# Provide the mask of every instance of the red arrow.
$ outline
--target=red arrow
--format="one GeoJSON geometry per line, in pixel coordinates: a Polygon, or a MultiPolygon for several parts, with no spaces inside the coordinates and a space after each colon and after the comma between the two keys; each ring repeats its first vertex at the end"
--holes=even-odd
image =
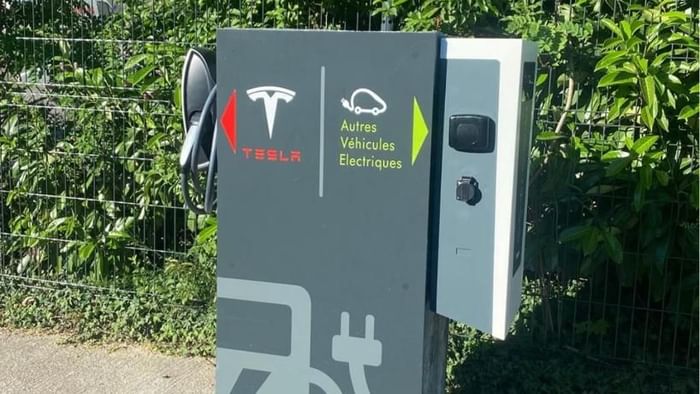
{"type": "Polygon", "coordinates": [[[224,130],[232,152],[236,152],[237,146],[237,139],[236,126],[237,128],[236,109],[237,91],[234,89],[231,93],[220,120],[220,122],[224,130]]]}

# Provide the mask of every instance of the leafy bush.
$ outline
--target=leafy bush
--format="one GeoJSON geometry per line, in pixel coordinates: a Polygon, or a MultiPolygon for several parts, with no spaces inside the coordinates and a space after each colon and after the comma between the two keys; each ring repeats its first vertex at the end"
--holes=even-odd
{"type": "Polygon", "coordinates": [[[209,264],[196,265],[172,263],[167,265],[164,272],[137,271],[133,273],[129,284],[119,283],[115,285],[131,287],[131,291],[89,288],[78,286],[60,286],[42,281],[29,282],[30,286],[17,286],[11,282],[7,283],[0,282],[0,326],[5,325],[22,328],[44,328],[70,334],[70,341],[116,341],[143,342],[151,344],[161,351],[183,355],[213,356],[215,347],[215,310],[213,301],[215,284],[211,259],[209,264]]]}
{"type": "MultiPolygon", "coordinates": [[[[529,217],[528,254],[531,269],[543,278],[556,274],[563,280],[580,277],[594,278],[598,294],[623,292],[631,295],[633,305],[687,313],[685,317],[675,316],[671,325],[692,337],[690,330],[691,313],[698,313],[698,139],[698,74],[697,13],[668,1],[634,5],[622,12],[609,8],[605,2],[578,1],[551,13],[543,10],[542,3],[515,5],[517,12],[506,18],[508,31],[538,40],[545,51],[542,59],[547,73],[539,76],[540,119],[534,154],[529,217]],[[559,103],[551,84],[565,87],[559,103]],[[556,114],[552,121],[545,114],[556,114]],[[553,242],[557,238],[563,247],[553,242]]],[[[664,325],[663,316],[646,322],[645,330],[653,331],[664,325]]],[[[610,333],[604,328],[595,335],[606,336],[610,333]]],[[[581,330],[587,336],[591,331],[581,330]]]]}
{"type": "Polygon", "coordinates": [[[450,361],[455,363],[448,375],[448,393],[640,393],[693,393],[698,391],[697,374],[692,371],[673,370],[655,365],[613,363],[589,357],[573,348],[523,340],[518,338],[504,342],[495,342],[461,325],[454,325],[451,330],[450,345],[450,361]]]}

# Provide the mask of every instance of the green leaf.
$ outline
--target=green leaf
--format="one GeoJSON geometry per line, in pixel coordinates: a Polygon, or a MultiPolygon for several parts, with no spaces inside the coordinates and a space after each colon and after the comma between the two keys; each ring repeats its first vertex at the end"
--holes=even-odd
{"type": "Polygon", "coordinates": [[[608,50],[613,50],[618,48],[624,44],[626,43],[623,39],[615,37],[613,37],[608,39],[604,42],[604,45],[603,49],[608,50]]]}
{"type": "Polygon", "coordinates": [[[48,226],[47,226],[50,231],[59,227],[69,219],[68,217],[61,217],[55,219],[51,222],[50,222],[48,226]]]}
{"type": "Polygon", "coordinates": [[[215,225],[210,225],[201,230],[197,236],[197,242],[201,244],[216,234],[217,230],[217,226],[215,225]]]}
{"type": "Polygon", "coordinates": [[[680,79],[676,76],[673,74],[670,73],[666,76],[669,82],[675,85],[682,85],[682,83],[680,79]]]}
{"type": "Polygon", "coordinates": [[[669,130],[669,121],[666,115],[664,110],[662,109],[661,113],[657,118],[658,124],[660,125],[661,129],[668,132],[669,130]]]}
{"type": "Polygon", "coordinates": [[[624,169],[629,166],[633,159],[633,156],[623,158],[614,160],[606,167],[606,177],[610,177],[614,176],[618,174],[624,169]]]}
{"type": "Polygon", "coordinates": [[[687,34],[686,33],[674,32],[667,39],[668,43],[692,45],[695,44],[694,40],[687,34]]]}
{"type": "Polygon", "coordinates": [[[17,114],[13,114],[8,118],[7,119],[2,125],[3,130],[5,130],[5,134],[10,136],[15,134],[18,130],[17,124],[19,119],[17,116],[17,114]]]}
{"type": "Polygon", "coordinates": [[[98,86],[103,84],[104,78],[103,72],[102,68],[97,67],[99,68],[92,69],[88,74],[90,78],[90,83],[93,85],[98,86]]]}
{"type": "Polygon", "coordinates": [[[661,14],[661,18],[662,22],[666,23],[681,22],[685,22],[686,20],[686,15],[684,12],[678,11],[672,11],[661,14]]]}
{"type": "Polygon", "coordinates": [[[536,139],[540,141],[547,141],[560,139],[564,139],[568,138],[567,136],[551,131],[544,131],[537,134],[536,139]]]}
{"type": "Polygon", "coordinates": [[[660,67],[663,62],[671,55],[671,52],[665,52],[656,56],[652,62],[651,65],[652,68],[656,68],[660,67]]]}
{"type": "Polygon", "coordinates": [[[138,54],[136,55],[131,57],[126,63],[124,67],[127,70],[132,68],[144,60],[150,57],[152,55],[146,54],[138,54]]]}
{"type": "Polygon", "coordinates": [[[105,265],[104,258],[102,253],[98,253],[95,257],[95,265],[94,267],[96,276],[98,280],[100,280],[104,277],[105,271],[105,265]]]}
{"type": "Polygon", "coordinates": [[[607,254],[614,262],[618,264],[622,263],[623,259],[623,250],[621,244],[615,235],[610,231],[603,231],[603,236],[605,248],[607,254]]]}
{"type": "Polygon", "coordinates": [[[636,67],[633,63],[629,61],[625,61],[619,70],[613,70],[616,71],[623,71],[628,73],[634,76],[637,76],[638,71],[636,67]]]}
{"type": "Polygon", "coordinates": [[[129,239],[132,237],[131,236],[128,232],[124,231],[112,231],[108,234],[107,238],[114,240],[122,240],[129,239]]]}
{"type": "Polygon", "coordinates": [[[638,49],[637,46],[645,41],[640,38],[635,36],[633,36],[626,40],[626,47],[631,48],[635,51],[639,51],[639,47],[638,49]]]}
{"type": "Polygon", "coordinates": [[[613,150],[607,152],[601,156],[601,160],[605,162],[627,157],[629,156],[629,153],[624,151],[618,150],[613,150]]]}
{"type": "Polygon", "coordinates": [[[584,256],[588,256],[592,254],[597,249],[600,239],[600,231],[598,228],[590,226],[589,228],[590,230],[583,238],[581,243],[582,249],[584,256]]]}
{"type": "Polygon", "coordinates": [[[627,51],[612,51],[607,54],[596,64],[595,71],[599,71],[600,70],[608,67],[617,63],[621,59],[627,55],[627,51]]]}
{"type": "Polygon", "coordinates": [[[668,106],[669,106],[673,109],[677,108],[676,107],[676,97],[674,93],[673,93],[671,89],[666,89],[666,99],[668,106]]]}
{"type": "Polygon", "coordinates": [[[700,93],[700,83],[696,83],[690,90],[690,93],[696,94],[700,93]]]}
{"type": "Polygon", "coordinates": [[[635,65],[637,69],[640,74],[647,74],[648,70],[648,62],[647,60],[636,55],[632,57],[633,64],[635,65]]]}
{"type": "Polygon", "coordinates": [[[633,20],[631,23],[631,34],[635,34],[637,31],[645,26],[645,22],[642,20],[633,20]]]}
{"type": "Polygon", "coordinates": [[[132,84],[132,85],[136,85],[147,77],[156,67],[153,65],[149,65],[128,76],[126,80],[132,84]]]}
{"type": "Polygon", "coordinates": [[[95,249],[95,244],[92,242],[85,242],[79,249],[79,256],[82,261],[85,261],[92,256],[93,252],[95,249]]]}
{"type": "Polygon", "coordinates": [[[654,120],[653,112],[651,108],[648,106],[646,106],[642,108],[641,112],[641,116],[643,123],[650,129],[648,130],[653,130],[654,120]]]}
{"type": "Polygon", "coordinates": [[[140,87],[140,92],[143,94],[148,91],[151,86],[157,82],[161,81],[164,79],[162,77],[154,76],[148,76],[141,81],[139,85],[140,87]]]}
{"type": "Polygon", "coordinates": [[[665,172],[660,170],[655,170],[654,173],[657,179],[662,186],[667,186],[669,182],[669,177],[668,173],[665,172]]]}
{"type": "Polygon", "coordinates": [[[614,71],[607,74],[601,78],[598,84],[599,88],[616,85],[631,84],[637,84],[637,78],[633,74],[623,71],[614,71]]]}
{"type": "Polygon", "coordinates": [[[660,136],[657,135],[650,135],[639,138],[632,147],[633,151],[640,155],[644,154],[647,150],[653,146],[660,136]]]}
{"type": "Polygon", "coordinates": [[[174,105],[176,109],[180,110],[182,106],[181,100],[182,88],[180,84],[179,84],[173,89],[173,93],[172,97],[174,105]]]}
{"type": "MultiPolygon", "coordinates": [[[[642,95],[648,105],[652,107],[653,110],[657,105],[655,83],[653,76],[646,76],[642,81],[642,95]]],[[[655,115],[656,110],[652,113],[655,115]]]]}
{"type": "Polygon", "coordinates": [[[592,231],[592,227],[589,225],[577,225],[579,226],[574,226],[566,229],[561,232],[559,238],[559,242],[566,243],[581,239],[585,237],[592,231]]]}
{"type": "Polygon", "coordinates": [[[695,106],[685,105],[681,110],[679,114],[679,119],[682,120],[686,120],[694,116],[699,112],[700,108],[699,106],[695,106]]]}
{"type": "Polygon", "coordinates": [[[618,27],[616,23],[610,19],[606,18],[603,18],[600,23],[620,38],[622,39],[626,39],[622,32],[618,27]]]}
{"type": "Polygon", "coordinates": [[[623,34],[622,38],[625,39],[632,37],[632,30],[631,26],[629,22],[625,20],[623,20],[619,23],[621,31],[623,34]]]}
{"type": "Polygon", "coordinates": [[[617,97],[609,110],[607,120],[612,121],[616,119],[624,113],[631,104],[628,98],[624,97],[617,97]]]}

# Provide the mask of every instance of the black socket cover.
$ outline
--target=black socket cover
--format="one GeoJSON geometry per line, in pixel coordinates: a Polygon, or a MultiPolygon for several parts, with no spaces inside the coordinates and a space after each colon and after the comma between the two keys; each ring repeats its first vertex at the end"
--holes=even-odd
{"type": "Polygon", "coordinates": [[[461,152],[476,153],[486,153],[494,151],[495,141],[495,123],[491,118],[481,115],[452,115],[449,120],[449,145],[456,150],[461,152]]]}

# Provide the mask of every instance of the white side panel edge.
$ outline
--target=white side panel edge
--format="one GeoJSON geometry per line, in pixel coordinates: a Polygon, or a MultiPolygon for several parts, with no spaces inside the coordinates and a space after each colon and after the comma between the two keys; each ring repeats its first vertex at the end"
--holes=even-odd
{"type": "Polygon", "coordinates": [[[511,293],[512,282],[516,277],[511,276],[513,247],[512,247],[516,165],[518,133],[518,123],[523,47],[523,41],[518,39],[483,39],[445,38],[441,46],[441,59],[492,59],[500,62],[499,111],[497,122],[499,131],[496,136],[497,165],[496,196],[495,226],[494,231],[493,270],[492,335],[496,338],[505,339],[512,316],[508,316],[509,296],[518,300],[511,300],[519,305],[520,295],[511,293]]]}
{"type": "MultiPolygon", "coordinates": [[[[508,303],[506,315],[506,327],[510,327],[519,309],[521,300],[522,288],[522,283],[525,261],[525,253],[524,246],[520,258],[521,260],[517,272],[513,273],[512,279],[513,283],[509,287],[508,303]]],[[[535,82],[537,75],[537,64],[538,48],[536,43],[523,41],[523,51],[521,65],[521,79],[525,63],[530,62],[535,64],[533,85],[531,93],[534,107],[535,88],[536,90],[535,82]]],[[[520,129],[525,125],[520,125],[519,133],[527,133],[527,141],[532,142],[532,129],[534,121],[534,113],[526,129],[520,129]]],[[[521,239],[514,241],[521,242],[525,245],[525,240],[527,232],[527,224],[526,220],[527,214],[527,206],[524,211],[525,219],[522,224],[523,228],[521,239]]],[[[529,157],[530,151],[526,152],[518,152],[518,155],[523,154],[528,155],[525,184],[529,185],[530,162],[529,157]]],[[[529,187],[525,192],[525,203],[526,205],[529,197],[529,187]]],[[[519,100],[519,105],[523,100],[519,100]]],[[[522,109],[518,112],[522,114],[522,109]]],[[[515,226],[518,221],[514,221],[515,226]]],[[[530,111],[533,109],[524,109],[530,111]]],[[[516,233],[514,228],[514,234],[516,233]]]]}

